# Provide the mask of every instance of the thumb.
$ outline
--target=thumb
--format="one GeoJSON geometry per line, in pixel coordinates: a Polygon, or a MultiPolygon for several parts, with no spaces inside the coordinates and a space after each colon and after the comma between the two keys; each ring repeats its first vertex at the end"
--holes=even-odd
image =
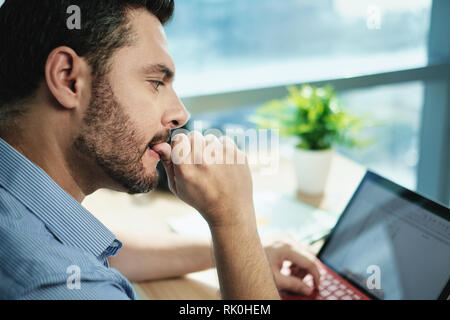
{"type": "Polygon", "coordinates": [[[174,181],[174,175],[173,164],[171,160],[171,146],[167,143],[161,143],[154,146],[153,145],[153,150],[159,154],[167,175],[169,182],[169,186],[171,189],[175,186],[174,181]]]}
{"type": "Polygon", "coordinates": [[[308,285],[299,278],[298,278],[294,276],[288,276],[281,274],[279,274],[275,276],[277,284],[279,290],[285,290],[290,292],[299,294],[307,296],[311,295],[313,292],[313,288],[308,285]]]}

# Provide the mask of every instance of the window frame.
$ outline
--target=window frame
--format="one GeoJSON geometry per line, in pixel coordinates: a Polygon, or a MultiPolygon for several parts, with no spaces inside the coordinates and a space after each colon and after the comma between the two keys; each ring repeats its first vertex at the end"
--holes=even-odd
{"type": "MultiPolygon", "coordinates": [[[[417,190],[422,193],[446,205],[450,205],[450,92],[450,71],[447,69],[442,69],[442,77],[435,79],[426,79],[425,86],[424,107],[423,105],[421,128],[419,162],[417,176],[418,180],[417,190]]],[[[447,18],[450,13],[450,2],[445,0],[433,0],[432,6],[428,48],[428,59],[431,63],[435,63],[443,61],[450,62],[450,39],[447,34],[450,29],[450,20],[447,18]]]]}

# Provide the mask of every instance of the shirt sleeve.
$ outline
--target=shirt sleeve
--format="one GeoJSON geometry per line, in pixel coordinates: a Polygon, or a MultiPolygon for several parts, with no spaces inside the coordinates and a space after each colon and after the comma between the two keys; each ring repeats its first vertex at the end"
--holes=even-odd
{"type": "Polygon", "coordinates": [[[132,300],[123,289],[113,282],[106,281],[96,282],[82,281],[79,288],[74,288],[70,289],[66,284],[61,284],[50,286],[42,286],[35,289],[18,298],[21,300],[132,300]]]}

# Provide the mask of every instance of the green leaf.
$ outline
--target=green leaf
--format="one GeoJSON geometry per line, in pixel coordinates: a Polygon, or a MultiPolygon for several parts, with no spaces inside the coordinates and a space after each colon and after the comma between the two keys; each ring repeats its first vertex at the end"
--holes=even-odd
{"type": "Polygon", "coordinates": [[[334,90],[331,86],[317,87],[306,85],[300,87],[292,86],[287,87],[287,94],[285,98],[269,101],[261,106],[250,120],[262,128],[266,129],[273,128],[279,129],[280,135],[285,136],[296,136],[299,140],[298,148],[317,150],[330,148],[333,144],[338,144],[349,147],[362,147],[372,143],[373,140],[359,140],[358,135],[361,130],[370,124],[365,118],[348,113],[342,108],[334,90]]]}

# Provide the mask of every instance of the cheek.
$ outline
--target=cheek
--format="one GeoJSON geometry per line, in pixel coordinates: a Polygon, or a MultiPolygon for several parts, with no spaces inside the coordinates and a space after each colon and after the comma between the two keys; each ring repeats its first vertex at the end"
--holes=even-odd
{"type": "Polygon", "coordinates": [[[140,133],[144,134],[147,138],[150,134],[152,136],[158,132],[161,128],[161,115],[159,109],[155,103],[148,94],[140,97],[136,95],[133,99],[130,99],[127,105],[127,112],[131,118],[138,128],[140,133]]]}
{"type": "Polygon", "coordinates": [[[134,114],[130,115],[130,116],[138,131],[148,142],[160,131],[160,123],[156,117],[156,116],[148,112],[142,112],[134,114]]]}
{"type": "Polygon", "coordinates": [[[158,96],[151,92],[151,89],[143,84],[134,83],[134,86],[131,81],[129,83],[123,82],[118,83],[114,92],[117,99],[123,108],[125,112],[136,125],[140,133],[145,135],[154,134],[158,131],[161,125],[161,119],[162,115],[158,106],[158,96]]]}

